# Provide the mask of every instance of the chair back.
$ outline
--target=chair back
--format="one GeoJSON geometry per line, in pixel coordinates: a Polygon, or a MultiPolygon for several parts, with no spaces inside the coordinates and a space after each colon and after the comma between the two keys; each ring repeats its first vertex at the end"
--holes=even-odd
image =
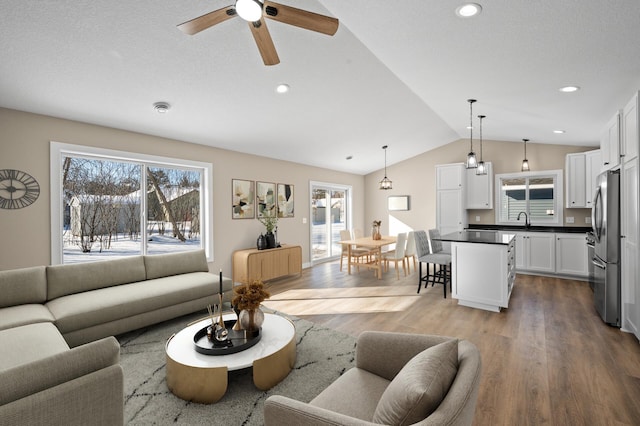
{"type": "Polygon", "coordinates": [[[353,230],[354,238],[356,239],[365,237],[362,229],[357,228],[353,230]]]}
{"type": "Polygon", "coordinates": [[[395,253],[395,258],[398,259],[404,258],[405,254],[405,250],[407,235],[406,233],[398,233],[396,238],[395,253]]]}
{"type": "MultiPolygon", "coordinates": [[[[343,241],[350,240],[352,239],[351,234],[352,233],[348,230],[341,230],[340,233],[340,240],[343,241]]],[[[346,253],[348,248],[346,244],[341,244],[341,247],[344,253],[346,253]]]]}
{"type": "Polygon", "coordinates": [[[429,242],[427,234],[424,230],[414,231],[416,254],[419,259],[420,258],[429,254],[430,254],[429,242]]]}
{"type": "Polygon", "coordinates": [[[414,231],[410,231],[407,235],[407,239],[405,252],[405,256],[413,256],[416,254],[415,235],[414,231]]]}
{"type": "Polygon", "coordinates": [[[436,253],[444,251],[443,250],[442,242],[439,240],[440,238],[440,234],[438,230],[436,229],[431,229],[427,232],[429,232],[429,238],[431,242],[431,247],[432,253],[436,253]]]}

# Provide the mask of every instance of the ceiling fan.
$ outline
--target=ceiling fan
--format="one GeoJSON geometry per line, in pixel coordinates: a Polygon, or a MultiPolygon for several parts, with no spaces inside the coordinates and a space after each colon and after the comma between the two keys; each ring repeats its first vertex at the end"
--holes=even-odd
{"type": "Polygon", "coordinates": [[[264,17],[280,22],[332,36],[336,33],[339,23],[338,19],[296,8],[279,4],[268,0],[236,0],[235,4],[214,11],[178,25],[178,28],[186,34],[193,35],[238,15],[248,23],[265,65],[277,65],[280,61],[265,21],[264,17]]]}

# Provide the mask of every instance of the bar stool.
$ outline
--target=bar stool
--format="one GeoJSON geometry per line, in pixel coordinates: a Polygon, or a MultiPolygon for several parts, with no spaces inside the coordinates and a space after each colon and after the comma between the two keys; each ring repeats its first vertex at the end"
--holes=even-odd
{"type": "Polygon", "coordinates": [[[451,288],[450,271],[451,255],[443,253],[432,253],[427,235],[425,231],[415,231],[415,237],[416,253],[418,258],[419,270],[418,278],[419,278],[417,294],[419,293],[424,281],[426,288],[430,282],[432,286],[436,284],[443,284],[443,290],[445,300],[446,298],[446,285],[448,280],[451,288]],[[422,262],[427,264],[425,276],[422,273],[422,262]],[[433,264],[433,274],[430,274],[430,265],[433,264]]]}

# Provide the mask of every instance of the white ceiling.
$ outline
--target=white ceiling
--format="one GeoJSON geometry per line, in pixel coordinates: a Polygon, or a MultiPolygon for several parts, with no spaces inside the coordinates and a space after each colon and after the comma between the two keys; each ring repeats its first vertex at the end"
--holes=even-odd
{"type": "Polygon", "coordinates": [[[0,0],[0,106],[87,122],[359,174],[366,174],[384,166],[382,146],[386,144],[389,165],[461,138],[468,138],[469,98],[477,98],[473,115],[486,114],[483,124],[484,139],[519,141],[525,137],[536,143],[597,146],[600,128],[640,85],[640,1],[636,0],[480,0],[484,12],[474,19],[460,19],[453,13],[462,0],[279,0],[283,4],[337,17],[341,25],[333,37],[266,20],[281,61],[280,65],[264,67],[246,22],[236,17],[191,37],[181,32],[175,25],[230,4],[234,0],[118,0],[98,2],[86,0],[0,0]],[[168,114],[155,114],[152,105],[160,100],[172,104],[168,114]],[[571,83],[583,89],[573,94],[559,93],[558,88],[571,83]],[[274,92],[278,83],[288,83],[292,90],[283,96],[274,92]],[[562,136],[551,133],[555,128],[567,130],[562,136]]]}

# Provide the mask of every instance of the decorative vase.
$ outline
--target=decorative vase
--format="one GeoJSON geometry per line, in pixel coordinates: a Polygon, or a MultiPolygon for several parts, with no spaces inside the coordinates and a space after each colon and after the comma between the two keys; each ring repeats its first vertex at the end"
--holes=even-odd
{"type": "Polygon", "coordinates": [[[264,235],[260,234],[260,235],[257,240],[257,249],[259,250],[263,250],[267,248],[268,248],[267,243],[267,241],[264,235]]]}
{"type": "Polygon", "coordinates": [[[239,319],[242,329],[253,332],[258,330],[262,325],[264,321],[264,313],[259,308],[257,309],[242,310],[240,313],[239,319]]]}
{"type": "Polygon", "coordinates": [[[373,225],[372,228],[372,236],[373,240],[380,240],[381,238],[380,229],[378,225],[373,225]]]}
{"type": "Polygon", "coordinates": [[[275,236],[272,232],[268,232],[265,234],[265,238],[267,243],[267,248],[271,249],[276,247],[276,241],[275,236]]]}

